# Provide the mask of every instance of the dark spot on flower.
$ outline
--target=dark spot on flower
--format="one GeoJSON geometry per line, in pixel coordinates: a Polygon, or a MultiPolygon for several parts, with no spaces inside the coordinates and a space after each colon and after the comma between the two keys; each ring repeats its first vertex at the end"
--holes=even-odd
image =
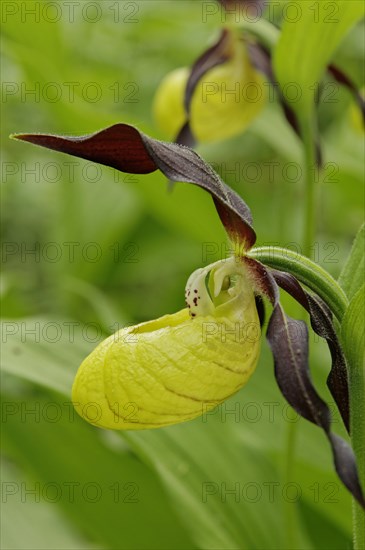
{"type": "Polygon", "coordinates": [[[198,293],[198,290],[196,289],[194,289],[194,293],[198,293]]]}
{"type": "Polygon", "coordinates": [[[195,313],[191,313],[191,316],[194,317],[197,315],[195,313]]]}
{"type": "Polygon", "coordinates": [[[197,305],[197,298],[196,296],[193,300],[193,301],[196,307],[197,305]]]}

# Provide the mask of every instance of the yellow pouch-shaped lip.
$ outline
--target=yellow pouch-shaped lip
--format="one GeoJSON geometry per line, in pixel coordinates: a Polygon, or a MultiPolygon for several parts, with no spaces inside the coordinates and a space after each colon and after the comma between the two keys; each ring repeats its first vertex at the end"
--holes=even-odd
{"type": "MultiPolygon", "coordinates": [[[[239,390],[248,380],[256,366],[260,347],[259,323],[252,293],[245,296],[245,311],[238,315],[237,300],[242,295],[237,291],[227,299],[231,306],[232,317],[227,315],[227,308],[225,302],[213,309],[213,313],[222,308],[222,316],[211,314],[191,317],[188,309],[131,327],[124,328],[101,343],[85,360],[80,367],[73,386],[72,399],[77,412],[87,421],[101,427],[113,429],[141,429],[162,427],[192,419],[213,408],[239,390]]],[[[198,285],[209,271],[205,269],[196,271],[197,275],[190,278],[187,288],[197,297],[207,289],[198,285]]],[[[215,269],[215,280],[222,286],[225,269],[215,269]]],[[[202,303],[206,303],[206,297],[201,296],[202,303]]]]}

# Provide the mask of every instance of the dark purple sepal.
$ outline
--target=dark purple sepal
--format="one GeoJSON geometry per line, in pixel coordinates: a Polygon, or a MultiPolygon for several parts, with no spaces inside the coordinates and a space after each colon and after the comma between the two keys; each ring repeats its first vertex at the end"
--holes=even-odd
{"type": "Polygon", "coordinates": [[[232,241],[240,243],[247,250],[252,247],[256,239],[256,235],[252,225],[252,216],[249,208],[240,196],[224,183],[209,165],[195,152],[187,147],[154,139],[141,132],[132,126],[125,124],[117,124],[93,134],[80,137],[68,137],[45,134],[19,134],[12,136],[18,139],[112,167],[124,172],[138,174],[145,174],[150,173],[158,169],[171,181],[191,183],[207,191],[212,196],[223,225],[232,241]]]}
{"type": "Polygon", "coordinates": [[[261,296],[256,294],[255,298],[255,302],[261,328],[262,328],[265,322],[265,305],[263,300],[261,296]]]}
{"type": "Polygon", "coordinates": [[[333,324],[332,314],[328,307],[319,297],[304,290],[295,277],[291,274],[273,270],[273,275],[279,286],[285,290],[307,310],[310,315],[311,326],[318,335],[326,340],[330,351],[332,362],[331,370],[327,379],[327,384],[335,401],[348,433],[350,429],[349,394],[348,379],[346,360],[333,324]]]}
{"type": "Polygon", "coordinates": [[[193,95],[198,83],[205,74],[213,68],[222,64],[228,60],[231,55],[231,36],[229,30],[223,29],[218,41],[204,52],[193,64],[186,84],[184,96],[184,107],[186,115],[186,121],[178,133],[174,141],[176,143],[190,147],[196,146],[196,140],[191,128],[190,121],[190,108],[193,95]]]}
{"type": "MultiPolygon", "coordinates": [[[[248,46],[248,50],[251,62],[259,72],[265,75],[268,80],[273,86],[276,91],[281,108],[288,123],[301,140],[302,139],[299,121],[296,113],[289,103],[287,102],[275,76],[273,70],[271,56],[269,50],[257,42],[251,42],[248,46]]],[[[317,135],[315,146],[316,163],[319,168],[323,165],[322,154],[319,138],[317,135]]]]}
{"type": "Polygon", "coordinates": [[[355,85],[349,76],[347,75],[340,69],[336,65],[330,64],[327,68],[328,71],[338,83],[348,88],[353,95],[361,111],[364,125],[365,125],[365,99],[355,85]]]}
{"type": "Polygon", "coordinates": [[[197,143],[195,138],[192,132],[190,124],[190,121],[187,121],[180,130],[173,142],[177,143],[176,144],[185,146],[190,148],[194,148],[195,147],[197,143]]]}
{"type": "Polygon", "coordinates": [[[355,456],[351,447],[342,439],[331,432],[331,413],[326,403],[318,394],[311,380],[308,361],[308,330],[304,321],[295,320],[286,315],[279,301],[279,290],[277,280],[284,286],[292,290],[301,304],[317,313],[317,318],[312,321],[315,327],[322,321],[322,310],[313,305],[312,296],[308,297],[298,283],[298,287],[288,274],[268,269],[259,262],[251,258],[244,258],[244,262],[251,277],[255,290],[259,291],[269,299],[274,307],[267,329],[267,337],[274,359],[275,376],[280,390],[286,400],[300,415],[323,429],[331,446],[336,472],[341,480],[361,506],[365,508],[365,502],[358,476],[355,456]]]}
{"type": "Polygon", "coordinates": [[[232,56],[232,38],[229,30],[223,29],[218,41],[201,55],[192,65],[190,74],[186,86],[184,100],[184,107],[189,117],[191,100],[199,80],[209,71],[215,67],[220,65],[227,61],[232,56]]]}

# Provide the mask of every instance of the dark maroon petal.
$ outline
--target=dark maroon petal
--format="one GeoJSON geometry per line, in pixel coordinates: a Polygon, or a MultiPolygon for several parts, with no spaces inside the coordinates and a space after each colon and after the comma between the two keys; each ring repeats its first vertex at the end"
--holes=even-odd
{"type": "Polygon", "coordinates": [[[195,147],[196,143],[195,137],[193,135],[190,125],[190,121],[187,121],[180,130],[174,141],[176,143],[191,148],[195,147]]]}
{"type": "Polygon", "coordinates": [[[279,387],[283,395],[289,403],[300,415],[322,428],[326,434],[331,446],[336,470],[339,477],[361,506],[365,508],[365,501],[358,477],[355,456],[350,446],[342,439],[331,432],[331,415],[328,407],[315,390],[310,377],[308,365],[308,333],[306,325],[303,321],[296,321],[285,314],[280,304],[276,304],[268,326],[267,337],[274,356],[275,374],[279,387]]]}
{"type": "Polygon", "coordinates": [[[253,246],[257,237],[252,227],[252,218],[250,210],[241,197],[227,186],[207,163],[203,161],[199,155],[189,148],[176,144],[159,141],[149,137],[131,126],[124,124],[117,124],[96,133],[80,137],[66,137],[44,134],[19,134],[12,136],[18,139],[92,161],[107,165],[127,173],[145,174],[160,169],[169,180],[195,184],[209,192],[214,200],[219,215],[231,239],[244,244],[247,249],[253,246]]]}
{"type": "Polygon", "coordinates": [[[296,114],[289,104],[285,100],[280,87],[273,72],[271,57],[269,50],[262,45],[256,42],[250,42],[248,48],[251,62],[254,65],[256,69],[264,74],[274,87],[277,92],[279,101],[281,105],[287,120],[290,125],[300,138],[299,122],[296,114]]]}
{"type": "Polygon", "coordinates": [[[224,28],[217,43],[204,52],[193,64],[186,86],[184,101],[184,106],[187,114],[189,117],[190,109],[190,105],[192,97],[198,82],[208,71],[228,60],[232,53],[231,50],[231,37],[230,32],[224,28]]]}
{"type": "Polygon", "coordinates": [[[352,93],[361,111],[364,123],[365,125],[365,99],[352,81],[349,76],[348,76],[341,70],[337,67],[332,64],[327,67],[328,72],[341,84],[348,88],[352,93]]]}
{"type": "Polygon", "coordinates": [[[138,174],[145,174],[153,172],[158,168],[146,149],[145,145],[141,137],[141,133],[135,128],[129,125],[123,124],[116,124],[112,126],[95,133],[79,137],[70,137],[47,134],[17,134],[13,136],[17,139],[29,142],[44,147],[112,167],[123,172],[138,174]]]}
{"type": "Polygon", "coordinates": [[[173,181],[180,181],[194,183],[206,190],[211,194],[222,222],[233,241],[245,242],[248,249],[255,243],[256,236],[252,226],[252,218],[250,210],[241,197],[222,181],[210,166],[202,160],[200,156],[191,149],[171,143],[160,142],[144,136],[145,143],[158,168],[173,181]]]}
{"type": "MultiPolygon", "coordinates": [[[[248,46],[249,55],[252,63],[256,69],[264,74],[274,87],[278,95],[278,99],[283,110],[284,115],[287,121],[297,135],[301,138],[301,135],[299,121],[297,115],[285,98],[273,72],[270,51],[262,45],[256,42],[251,42],[248,46]]],[[[315,147],[316,149],[316,159],[318,167],[322,166],[322,154],[319,139],[317,136],[315,147]]]]}
{"type": "Polygon", "coordinates": [[[246,266],[256,292],[267,297],[273,306],[278,305],[280,296],[278,286],[271,272],[264,264],[252,258],[246,256],[242,260],[246,266]]]}
{"type": "Polygon", "coordinates": [[[260,295],[256,295],[255,298],[256,307],[260,323],[260,327],[262,328],[265,322],[265,307],[264,302],[261,296],[260,295]]]}
{"type": "MultiPolygon", "coordinates": [[[[329,321],[328,310],[314,297],[306,293],[291,275],[273,270],[269,270],[259,262],[251,258],[243,258],[244,262],[252,279],[255,290],[259,291],[269,299],[274,306],[267,330],[267,338],[274,356],[275,376],[279,387],[283,395],[290,405],[302,416],[323,429],[331,445],[336,470],[339,477],[358,502],[365,508],[365,502],[358,477],[355,456],[350,446],[343,440],[331,432],[331,414],[327,405],[318,394],[313,385],[310,375],[308,360],[308,330],[304,321],[295,320],[286,315],[279,301],[279,292],[278,283],[286,290],[290,290],[292,295],[311,313],[312,325],[319,331],[322,336],[331,341],[332,349],[337,352],[338,341],[334,338],[334,330],[329,321]]],[[[342,367],[337,365],[334,370],[339,369],[342,376],[342,367]]],[[[336,389],[341,397],[343,388],[336,389]]]]}
{"type": "Polygon", "coordinates": [[[184,97],[184,107],[186,114],[187,120],[179,132],[175,139],[175,143],[191,147],[197,144],[190,125],[190,107],[192,98],[197,85],[201,78],[210,70],[228,60],[231,54],[231,36],[229,30],[223,29],[219,39],[216,43],[202,54],[192,65],[190,74],[186,85],[184,97]]]}
{"type": "Polygon", "coordinates": [[[250,41],[248,44],[248,51],[251,62],[255,68],[266,76],[268,80],[272,83],[276,83],[274,75],[273,70],[270,53],[266,47],[259,43],[250,41]]]}
{"type": "Polygon", "coordinates": [[[275,373],[278,384],[283,394],[294,409],[305,418],[323,428],[328,429],[330,422],[330,412],[323,400],[319,397],[313,386],[309,376],[308,366],[308,330],[305,322],[292,319],[284,313],[281,305],[277,304],[270,319],[267,333],[267,337],[274,356],[275,364],[275,373]]]}
{"type": "Polygon", "coordinates": [[[304,290],[297,280],[293,275],[279,271],[273,270],[273,275],[278,284],[282,288],[298,301],[310,314],[311,325],[313,329],[318,335],[326,340],[330,351],[332,362],[331,370],[327,379],[327,384],[340,412],[342,418],[348,432],[350,428],[349,394],[348,379],[346,360],[344,355],[333,324],[332,314],[328,307],[319,297],[304,290]]]}

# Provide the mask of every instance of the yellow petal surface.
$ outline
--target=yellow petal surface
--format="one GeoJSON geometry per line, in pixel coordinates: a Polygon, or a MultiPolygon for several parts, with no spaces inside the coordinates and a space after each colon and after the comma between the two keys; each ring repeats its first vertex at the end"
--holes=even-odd
{"type": "Polygon", "coordinates": [[[246,289],[247,281],[228,285],[226,273],[236,269],[232,263],[218,262],[207,268],[197,270],[190,278],[186,287],[188,308],[171,315],[166,315],[156,320],[122,329],[101,343],[84,361],[80,367],[73,386],[72,399],[77,412],[88,422],[101,427],[113,429],[142,429],[162,427],[192,419],[210,410],[239,390],[246,383],[256,367],[260,348],[260,329],[253,293],[250,288],[246,289]],[[209,275],[211,291],[203,283],[209,275]]]}
{"type": "MultiPolygon", "coordinates": [[[[246,46],[242,40],[232,39],[232,56],[228,61],[211,69],[198,81],[192,97],[190,108],[190,125],[194,136],[202,143],[221,140],[229,138],[244,131],[261,111],[266,103],[267,97],[265,81],[261,75],[252,65],[248,57],[246,46]]],[[[174,139],[187,120],[187,115],[184,110],[184,94],[189,75],[189,68],[179,68],[168,74],[162,81],[155,95],[153,106],[153,112],[157,123],[170,139],[174,139]]]]}
{"type": "Polygon", "coordinates": [[[170,139],[174,139],[186,121],[186,114],[184,108],[184,101],[185,89],[189,76],[189,69],[184,67],[176,69],[165,76],[158,88],[155,95],[152,108],[154,117],[159,127],[170,139]]]}
{"type": "Polygon", "coordinates": [[[240,41],[236,43],[234,56],[227,62],[212,69],[200,80],[194,92],[191,105],[191,126],[194,136],[201,142],[207,142],[226,139],[243,132],[260,112],[265,104],[267,95],[264,80],[251,64],[246,51],[245,45],[240,41]]]}

